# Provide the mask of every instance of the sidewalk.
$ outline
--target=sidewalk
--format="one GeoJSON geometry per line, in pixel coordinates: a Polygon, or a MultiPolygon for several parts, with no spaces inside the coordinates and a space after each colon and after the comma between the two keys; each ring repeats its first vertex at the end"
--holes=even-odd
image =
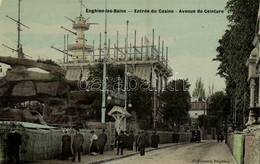
{"type": "MultiPolygon", "coordinates": [[[[190,158],[190,163],[202,163],[200,164],[209,163],[225,163],[236,164],[235,160],[231,154],[231,153],[228,147],[225,143],[219,143],[216,141],[203,141],[202,144],[196,143],[191,144],[187,143],[177,143],[159,144],[158,149],[152,148],[146,148],[146,152],[159,150],[165,148],[177,145],[182,145],[186,144],[188,145],[180,149],[176,149],[179,151],[175,151],[175,155],[174,157],[170,156],[170,157],[165,154],[164,155],[164,156],[159,157],[162,162],[165,163],[171,159],[171,160],[176,161],[180,160],[179,156],[180,157],[184,155],[183,153],[185,152],[189,152],[190,149],[199,150],[205,150],[200,153],[194,154],[194,153],[189,155],[186,160],[190,158]],[[209,149],[204,149],[205,147],[210,146],[209,149]],[[211,143],[210,145],[207,143],[211,143]],[[202,154],[202,158],[200,157],[202,154]]],[[[59,160],[55,159],[51,160],[46,160],[38,161],[35,163],[39,163],[58,164],[71,164],[75,163],[92,164],[96,164],[105,162],[109,162],[113,160],[132,156],[133,156],[140,153],[139,152],[127,150],[124,150],[124,155],[116,155],[117,153],[116,149],[108,151],[105,151],[103,155],[91,156],[93,155],[88,154],[82,155],[81,160],[81,162],[77,162],[77,158],[75,162],[71,162],[71,158],[68,160],[59,160]]],[[[185,162],[185,159],[181,159],[181,161],[185,162]]],[[[158,158],[157,156],[153,159],[158,158]]],[[[168,155],[171,154],[172,153],[168,153],[168,155]]]]}
{"type": "MultiPolygon", "coordinates": [[[[82,155],[81,158],[81,162],[77,162],[77,158],[75,162],[73,162],[72,163],[71,158],[68,160],[44,160],[38,161],[35,163],[40,163],[57,164],[69,164],[78,163],[91,164],[95,164],[103,162],[107,162],[112,160],[124,157],[126,157],[138,154],[140,153],[133,150],[124,150],[124,155],[116,155],[117,153],[116,149],[113,150],[107,151],[105,151],[103,155],[99,155],[95,156],[88,154],[82,155]]],[[[146,148],[146,152],[156,150],[163,148],[169,147],[177,144],[175,143],[170,143],[168,144],[160,144],[158,145],[158,149],[152,148],[146,148]]],[[[183,143],[177,143],[180,144],[185,144],[183,143]]]]}

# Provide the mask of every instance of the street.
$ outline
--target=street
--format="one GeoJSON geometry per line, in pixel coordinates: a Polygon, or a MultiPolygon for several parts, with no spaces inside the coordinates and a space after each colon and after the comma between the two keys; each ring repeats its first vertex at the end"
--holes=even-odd
{"type": "Polygon", "coordinates": [[[205,164],[210,163],[222,164],[223,163],[236,164],[235,160],[234,160],[228,147],[223,141],[223,143],[219,143],[215,141],[203,141],[200,143],[193,143],[189,144],[177,145],[153,151],[146,152],[145,156],[136,155],[129,157],[123,158],[116,160],[107,162],[107,163],[120,164],[120,163],[127,164],[140,164],[138,163],[147,164],[156,163],[156,164],[160,163],[165,164],[171,163],[172,164],[188,164],[192,163],[197,164],[201,163],[205,164]]]}

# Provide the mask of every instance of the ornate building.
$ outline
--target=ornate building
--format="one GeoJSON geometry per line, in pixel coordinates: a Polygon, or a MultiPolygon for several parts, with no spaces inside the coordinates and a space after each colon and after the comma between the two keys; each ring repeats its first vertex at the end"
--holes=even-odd
{"type": "Polygon", "coordinates": [[[254,124],[259,124],[260,104],[260,58],[259,50],[260,46],[260,7],[259,9],[256,27],[254,41],[253,39],[253,44],[255,47],[251,52],[250,56],[247,61],[246,65],[247,65],[249,71],[248,76],[248,80],[250,87],[250,104],[249,108],[250,108],[248,119],[247,126],[250,126],[254,124]]]}

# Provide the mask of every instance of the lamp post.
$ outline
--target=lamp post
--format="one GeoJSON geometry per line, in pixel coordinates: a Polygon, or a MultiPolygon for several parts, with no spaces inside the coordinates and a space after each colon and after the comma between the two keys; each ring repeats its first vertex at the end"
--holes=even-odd
{"type": "Polygon", "coordinates": [[[203,137],[204,135],[203,139],[205,140],[206,136],[205,134],[206,132],[206,126],[205,128],[206,124],[205,121],[206,111],[206,107],[207,103],[206,105],[207,102],[208,101],[204,102],[204,106],[203,104],[204,108],[203,117],[203,137]]]}
{"type": "Polygon", "coordinates": [[[126,23],[127,27],[126,32],[126,43],[125,58],[125,66],[124,81],[125,81],[124,85],[125,83],[124,88],[125,96],[124,107],[126,111],[127,109],[127,91],[128,79],[127,75],[128,69],[127,64],[127,60],[128,46],[128,25],[129,21],[127,19],[126,23]]]}
{"type": "Polygon", "coordinates": [[[104,50],[103,67],[103,71],[102,88],[102,99],[101,116],[101,123],[105,123],[106,106],[106,94],[107,86],[106,75],[107,59],[107,0],[105,2],[105,10],[106,8],[105,15],[105,37],[104,50]]]}

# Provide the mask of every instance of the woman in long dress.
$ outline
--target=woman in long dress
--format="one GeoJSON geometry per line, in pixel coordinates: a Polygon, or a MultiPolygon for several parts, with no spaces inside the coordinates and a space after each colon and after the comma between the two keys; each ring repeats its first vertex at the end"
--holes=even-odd
{"type": "Polygon", "coordinates": [[[90,146],[91,144],[90,149],[90,154],[93,155],[97,155],[98,151],[99,153],[98,142],[98,136],[94,133],[93,129],[91,132],[92,136],[90,140],[90,146]]]}

